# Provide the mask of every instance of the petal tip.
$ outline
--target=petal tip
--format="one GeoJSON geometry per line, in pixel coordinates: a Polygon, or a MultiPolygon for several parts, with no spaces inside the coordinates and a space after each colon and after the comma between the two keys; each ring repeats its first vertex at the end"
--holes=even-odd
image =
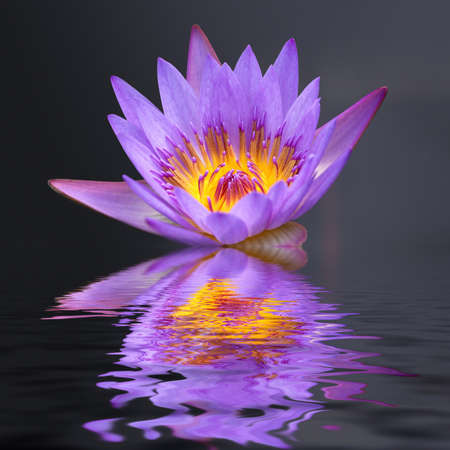
{"type": "Polygon", "coordinates": [[[47,182],[48,186],[54,190],[56,191],[56,185],[58,181],[57,179],[49,179],[47,182]]]}
{"type": "Polygon", "coordinates": [[[199,32],[204,34],[203,30],[201,28],[198,24],[193,24],[195,25],[192,25],[191,29],[191,33],[195,32],[199,32]]]}
{"type": "Polygon", "coordinates": [[[63,186],[68,183],[72,180],[64,179],[50,179],[46,182],[51,189],[60,194],[64,194],[63,186]]]}
{"type": "Polygon", "coordinates": [[[381,97],[380,100],[383,101],[386,96],[388,92],[388,88],[387,86],[383,86],[379,88],[380,96],[381,97]]]}
{"type": "Polygon", "coordinates": [[[115,75],[111,75],[110,78],[110,82],[113,88],[114,88],[122,81],[121,78],[115,75]]]}

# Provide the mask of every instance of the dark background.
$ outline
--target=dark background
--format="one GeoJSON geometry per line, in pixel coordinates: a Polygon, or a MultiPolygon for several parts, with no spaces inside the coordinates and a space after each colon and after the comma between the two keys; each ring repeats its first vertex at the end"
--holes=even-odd
{"type": "MultiPolygon", "coordinates": [[[[221,59],[234,65],[241,51],[250,42],[264,69],[274,60],[285,40],[294,36],[300,51],[300,86],[321,75],[322,124],[377,87],[387,84],[390,93],[335,184],[315,208],[300,220],[310,232],[306,248],[311,259],[304,271],[314,282],[338,293],[336,298],[350,310],[365,311],[357,326],[363,334],[385,334],[393,349],[384,365],[423,374],[416,391],[439,385],[439,396],[427,398],[431,409],[439,399],[448,399],[448,332],[441,321],[448,320],[450,234],[448,198],[450,185],[449,168],[450,33],[448,23],[450,3],[446,1],[178,1],[3,1],[3,15],[2,102],[3,260],[1,291],[9,352],[8,367],[22,366],[28,350],[36,337],[27,327],[35,326],[27,318],[39,318],[56,297],[100,276],[181,247],[177,244],[134,229],[88,210],[54,193],[46,184],[48,178],[77,178],[118,181],[123,173],[136,174],[106,122],[106,113],[120,112],[109,83],[109,75],[118,74],[159,105],[156,77],[156,58],[160,55],[185,72],[189,31],[194,22],[203,27],[221,59]]],[[[78,391],[91,396],[95,381],[89,380],[78,391]]],[[[26,396],[12,395],[10,404],[28,405],[26,396]]],[[[49,351],[39,354],[50,361],[55,355],[49,351]]],[[[80,397],[74,408],[80,408],[85,397],[80,397]]],[[[39,430],[49,428],[43,418],[39,430]]],[[[100,372],[92,358],[93,373],[100,372]]],[[[404,398],[414,398],[406,388],[404,398]]],[[[39,416],[42,406],[32,414],[39,416]]]]}
{"type": "Polygon", "coordinates": [[[109,83],[111,73],[121,76],[159,105],[156,77],[156,58],[160,55],[185,71],[190,26],[195,22],[202,26],[222,59],[233,65],[246,45],[251,43],[264,69],[273,61],[285,41],[292,36],[296,38],[300,53],[300,84],[302,88],[314,77],[321,75],[322,124],[375,88],[386,84],[390,91],[379,113],[361,140],[341,177],[320,203],[300,221],[309,229],[311,241],[323,242],[323,228],[327,222],[340,237],[339,252],[360,259],[367,259],[370,251],[383,252],[389,247],[395,247],[399,254],[415,257],[416,248],[425,246],[439,253],[449,251],[449,126],[450,72],[448,16],[450,5],[447,1],[417,2],[302,1],[167,1],[7,1],[5,31],[6,55],[2,73],[6,75],[2,95],[4,112],[2,177],[5,182],[3,200],[5,245],[8,253],[8,279],[15,274],[18,266],[48,264],[51,257],[59,260],[57,270],[68,271],[77,260],[93,269],[100,264],[108,272],[120,255],[120,266],[178,246],[108,219],[56,195],[46,184],[48,178],[77,178],[120,181],[122,173],[134,175],[134,170],[109,127],[105,114],[120,111],[109,83]]]}

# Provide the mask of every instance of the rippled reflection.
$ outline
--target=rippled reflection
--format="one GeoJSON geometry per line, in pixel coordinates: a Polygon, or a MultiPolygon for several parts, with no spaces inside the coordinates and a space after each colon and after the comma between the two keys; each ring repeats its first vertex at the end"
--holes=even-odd
{"type": "MultiPolygon", "coordinates": [[[[325,408],[327,400],[378,402],[359,398],[366,386],[363,382],[345,380],[346,374],[400,374],[393,370],[363,363],[360,358],[376,355],[341,348],[325,341],[358,337],[338,321],[346,315],[336,311],[337,306],[319,301],[320,289],[312,285],[301,275],[283,268],[297,266],[305,262],[306,255],[299,249],[294,260],[283,255],[276,261],[283,261],[285,266],[264,261],[235,249],[192,249],[142,264],[113,275],[59,299],[56,311],[80,311],[88,315],[118,315],[118,325],[127,326],[130,330],[120,350],[117,370],[102,375],[114,380],[98,382],[98,387],[121,391],[111,399],[113,407],[119,409],[137,399],[146,398],[162,409],[162,417],[129,421],[126,417],[100,420],[85,424],[85,428],[95,432],[108,441],[123,441],[118,424],[140,429],[147,440],[160,437],[161,426],[168,427],[176,437],[198,441],[222,438],[242,444],[252,442],[279,447],[288,447],[290,437],[300,424],[325,408]]],[[[66,312],[53,318],[73,317],[66,312]]]]}

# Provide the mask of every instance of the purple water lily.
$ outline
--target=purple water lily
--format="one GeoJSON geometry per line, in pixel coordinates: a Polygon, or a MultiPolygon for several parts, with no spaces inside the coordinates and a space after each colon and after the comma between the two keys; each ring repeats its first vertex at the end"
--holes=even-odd
{"type": "Polygon", "coordinates": [[[295,41],[291,39],[285,44],[276,60],[263,75],[250,45],[245,49],[233,70],[228,64],[220,62],[207,38],[197,25],[191,31],[186,80],[172,64],[160,58],[158,62],[158,82],[164,114],[147,99],[120,78],[112,76],[112,84],[125,118],[114,115],[107,117],[126,153],[143,178],[139,182],[124,175],[124,182],[105,182],[74,180],[51,180],[50,184],[55,190],[104,214],[146,231],[191,244],[210,245],[233,244],[296,219],[313,207],[334,181],[345,164],[350,153],[383,101],[387,91],[385,87],[375,90],[331,121],[317,129],[320,109],[319,78],[315,79],[298,96],[298,59],[295,41]]]}

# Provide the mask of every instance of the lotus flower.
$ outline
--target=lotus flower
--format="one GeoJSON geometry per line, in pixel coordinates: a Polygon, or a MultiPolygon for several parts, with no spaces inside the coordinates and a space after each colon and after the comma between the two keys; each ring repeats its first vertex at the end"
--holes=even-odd
{"type": "Polygon", "coordinates": [[[112,85],[125,118],[113,114],[107,117],[123,148],[144,180],[137,181],[124,175],[124,182],[105,182],[74,180],[51,180],[50,185],[57,191],[102,213],[148,232],[192,244],[231,245],[296,219],[313,207],[337,177],[358,140],[384,99],[387,90],[384,86],[372,92],[331,121],[317,129],[320,109],[319,78],[314,79],[298,96],[298,61],[296,45],[293,39],[287,41],[276,60],[263,75],[250,45],[245,49],[233,70],[228,64],[220,62],[207,38],[198,26],[194,26],[191,33],[186,78],[171,64],[160,58],[158,62],[158,79],[163,113],[141,94],[120,78],[112,76],[112,85]]]}

